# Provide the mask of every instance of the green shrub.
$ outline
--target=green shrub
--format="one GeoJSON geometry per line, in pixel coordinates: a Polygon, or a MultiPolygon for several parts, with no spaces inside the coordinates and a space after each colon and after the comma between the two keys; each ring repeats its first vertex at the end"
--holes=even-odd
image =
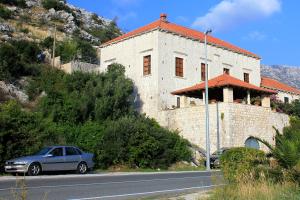
{"type": "Polygon", "coordinates": [[[6,4],[13,5],[24,8],[26,7],[26,1],[24,0],[0,0],[0,3],[6,4]]]}
{"type": "Polygon", "coordinates": [[[31,153],[37,150],[39,142],[37,139],[40,132],[40,121],[38,117],[32,113],[28,112],[22,111],[20,105],[13,101],[2,105],[0,105],[0,158],[0,171],[3,171],[3,166],[6,160],[31,153]]]}
{"type": "Polygon", "coordinates": [[[41,45],[43,48],[50,49],[53,47],[54,40],[53,37],[49,37],[51,36],[47,37],[41,42],[41,45]]]}
{"type": "MultiPolygon", "coordinates": [[[[266,164],[267,162],[264,152],[262,151],[250,148],[238,147],[240,148],[234,148],[227,151],[221,156],[221,167],[224,174],[224,176],[228,181],[233,182],[241,181],[252,177],[250,176],[259,165],[266,164]]],[[[252,174],[253,177],[255,175],[253,174],[252,174]]]]}
{"type": "Polygon", "coordinates": [[[54,9],[57,11],[60,10],[65,10],[66,7],[64,3],[63,3],[59,0],[44,0],[42,1],[42,5],[45,9],[49,9],[48,10],[53,8],[54,9]]]}
{"type": "Polygon", "coordinates": [[[27,41],[21,41],[12,41],[9,43],[1,43],[0,46],[0,80],[9,80],[17,78],[20,76],[29,75],[33,75],[37,73],[36,68],[32,67],[37,63],[38,63],[37,55],[40,53],[40,49],[36,43],[27,41]]]}
{"type": "Polygon", "coordinates": [[[134,168],[161,168],[166,169],[172,164],[182,160],[187,161],[191,161],[191,153],[188,147],[188,142],[180,137],[177,133],[169,131],[161,127],[154,121],[147,118],[137,116],[139,117],[124,117],[116,121],[112,121],[107,123],[99,144],[96,150],[97,154],[97,159],[101,167],[105,168],[114,165],[127,165],[134,168]]]}
{"type": "Polygon", "coordinates": [[[0,5],[0,17],[4,19],[10,19],[12,16],[12,12],[6,8],[0,5]]]}

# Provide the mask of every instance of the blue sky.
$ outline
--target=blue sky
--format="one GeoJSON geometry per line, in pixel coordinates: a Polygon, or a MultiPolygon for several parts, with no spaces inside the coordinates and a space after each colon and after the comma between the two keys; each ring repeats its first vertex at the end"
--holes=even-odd
{"type": "Polygon", "coordinates": [[[123,31],[127,32],[151,22],[159,18],[160,13],[168,13],[168,21],[202,31],[209,27],[213,29],[213,36],[225,40],[255,53],[261,56],[263,64],[283,64],[296,66],[300,66],[300,0],[68,0],[69,3],[84,8],[89,11],[94,12],[101,16],[111,19],[117,17],[117,22],[123,31]]]}

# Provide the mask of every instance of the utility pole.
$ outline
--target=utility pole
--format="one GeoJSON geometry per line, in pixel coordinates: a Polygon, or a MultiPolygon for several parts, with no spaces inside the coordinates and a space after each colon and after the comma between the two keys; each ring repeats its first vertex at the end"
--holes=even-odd
{"type": "Polygon", "coordinates": [[[53,44],[52,57],[52,66],[54,69],[55,65],[55,56],[56,42],[56,26],[55,24],[54,31],[54,40],[53,44]]]}
{"type": "Polygon", "coordinates": [[[220,152],[220,133],[219,118],[219,104],[217,101],[216,106],[216,113],[217,117],[216,115],[217,119],[217,150],[219,154],[220,152]]]}
{"type": "Polygon", "coordinates": [[[213,31],[211,30],[207,30],[205,33],[205,99],[206,117],[206,168],[209,172],[210,168],[210,141],[209,124],[209,116],[208,95],[208,66],[207,59],[208,61],[207,42],[207,35],[211,33],[213,31]]]}

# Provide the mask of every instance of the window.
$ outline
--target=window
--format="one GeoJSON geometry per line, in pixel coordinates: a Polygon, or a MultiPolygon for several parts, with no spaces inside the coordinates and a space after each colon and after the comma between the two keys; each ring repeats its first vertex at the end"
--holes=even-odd
{"type": "Polygon", "coordinates": [[[288,97],[284,97],[284,103],[287,104],[289,103],[289,98],[288,97]]]}
{"type": "Polygon", "coordinates": [[[52,150],[50,154],[52,154],[54,157],[63,156],[63,148],[54,148],[56,149],[52,150]]]}
{"type": "Polygon", "coordinates": [[[149,56],[144,56],[143,59],[143,75],[147,75],[151,74],[151,55],[147,55],[149,56]]]}
{"type": "Polygon", "coordinates": [[[176,76],[183,77],[183,59],[181,58],[176,57],[176,64],[175,62],[176,67],[175,65],[176,71],[176,76]]]}
{"type": "Polygon", "coordinates": [[[206,74],[205,68],[205,64],[203,63],[201,63],[201,81],[205,81],[205,75],[206,77],[205,73],[206,74]]]}
{"type": "Polygon", "coordinates": [[[257,149],[261,149],[260,148],[258,141],[256,139],[249,137],[251,138],[248,138],[245,142],[245,147],[257,149]]]}
{"type": "Polygon", "coordinates": [[[180,97],[177,97],[177,108],[180,108],[180,97]]]}
{"type": "Polygon", "coordinates": [[[79,155],[75,148],[71,147],[67,147],[65,148],[66,152],[66,155],[69,156],[75,155],[79,155]]]}
{"type": "Polygon", "coordinates": [[[244,82],[250,83],[249,82],[249,73],[244,73],[244,82]]]}
{"type": "Polygon", "coordinates": [[[223,71],[224,74],[230,75],[230,69],[226,68],[224,68],[223,71]]]}

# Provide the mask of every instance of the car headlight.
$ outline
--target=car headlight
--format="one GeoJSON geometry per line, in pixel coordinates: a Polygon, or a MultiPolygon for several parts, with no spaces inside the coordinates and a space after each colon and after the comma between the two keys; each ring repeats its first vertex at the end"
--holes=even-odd
{"type": "Polygon", "coordinates": [[[17,161],[13,163],[16,165],[24,165],[28,163],[27,161],[17,161]]]}

